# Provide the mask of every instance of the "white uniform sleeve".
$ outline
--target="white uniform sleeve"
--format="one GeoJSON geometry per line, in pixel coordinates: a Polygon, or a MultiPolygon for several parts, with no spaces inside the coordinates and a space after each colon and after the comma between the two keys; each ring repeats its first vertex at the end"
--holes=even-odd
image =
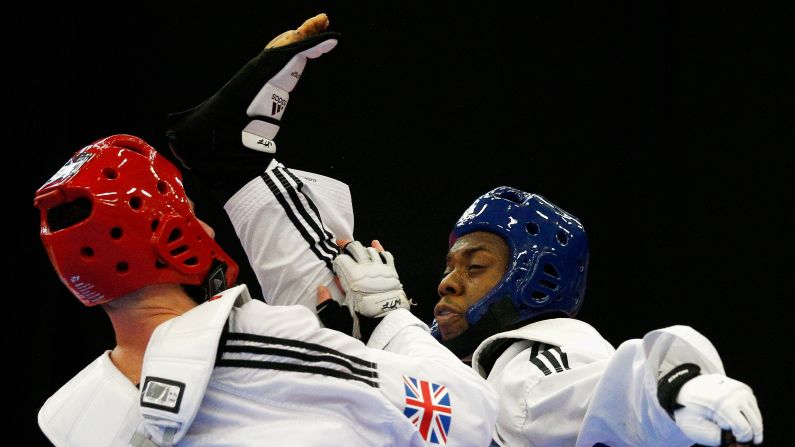
{"type": "Polygon", "coordinates": [[[626,446],[689,446],[694,443],[686,438],[673,420],[657,402],[657,382],[660,377],[675,367],[684,363],[694,363],[700,366],[703,373],[724,373],[720,357],[712,344],[701,334],[689,327],[683,326],[674,326],[648,333],[642,340],[629,340],[621,345],[607,366],[591,400],[577,445],[589,447],[599,442],[615,447],[626,446]]]}
{"type": "MultiPolygon", "coordinates": [[[[350,196],[347,186],[332,179],[287,169],[273,162],[262,178],[253,180],[228,201],[225,206],[269,304],[302,304],[315,312],[316,286],[325,284],[339,302],[344,298],[334,283],[331,261],[337,252],[334,240],[338,237],[352,240],[353,216],[350,196]]],[[[440,344],[430,335],[428,327],[405,309],[398,309],[388,314],[375,330],[368,345],[377,364],[381,390],[393,405],[402,411],[427,444],[486,446],[491,440],[496,416],[497,396],[484,380],[440,344]]]]}
{"type": "Polygon", "coordinates": [[[417,427],[425,442],[445,445],[488,446],[491,440],[497,413],[498,398],[496,392],[471,368],[466,365],[431,336],[428,327],[406,309],[397,309],[387,314],[372,334],[367,346],[381,350],[373,352],[378,361],[382,391],[406,416],[417,427]]]}
{"type": "Polygon", "coordinates": [[[327,177],[296,170],[290,170],[273,160],[264,174],[252,180],[226,202],[224,207],[232,223],[261,286],[266,303],[277,305],[301,304],[315,312],[317,285],[326,285],[335,300],[342,301],[343,296],[334,283],[333,268],[331,262],[337,253],[336,238],[353,239],[353,213],[349,188],[343,183],[327,177]]]}

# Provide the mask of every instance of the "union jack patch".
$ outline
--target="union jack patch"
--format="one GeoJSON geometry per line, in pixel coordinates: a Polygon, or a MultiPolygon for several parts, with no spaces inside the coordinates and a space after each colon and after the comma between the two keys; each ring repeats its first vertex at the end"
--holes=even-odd
{"type": "Polygon", "coordinates": [[[411,423],[417,427],[423,439],[434,444],[446,445],[448,438],[448,433],[452,416],[452,411],[448,389],[444,386],[410,377],[402,376],[406,395],[404,413],[411,423]]]}

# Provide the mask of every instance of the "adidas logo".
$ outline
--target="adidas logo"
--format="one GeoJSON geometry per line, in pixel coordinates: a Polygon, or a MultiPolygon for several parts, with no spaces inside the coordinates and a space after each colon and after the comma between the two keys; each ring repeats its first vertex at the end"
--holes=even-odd
{"type": "Polygon", "coordinates": [[[271,115],[276,115],[282,111],[286,106],[287,100],[281,97],[276,94],[272,94],[272,108],[271,115]]]}

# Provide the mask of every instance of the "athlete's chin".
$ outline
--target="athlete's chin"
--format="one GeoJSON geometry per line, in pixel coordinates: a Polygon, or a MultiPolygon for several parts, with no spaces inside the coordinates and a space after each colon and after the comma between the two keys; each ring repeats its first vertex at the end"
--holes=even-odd
{"type": "Polygon", "coordinates": [[[468,324],[465,318],[455,318],[457,319],[452,319],[443,323],[439,323],[439,330],[443,341],[448,341],[459,336],[468,329],[468,324]]]}

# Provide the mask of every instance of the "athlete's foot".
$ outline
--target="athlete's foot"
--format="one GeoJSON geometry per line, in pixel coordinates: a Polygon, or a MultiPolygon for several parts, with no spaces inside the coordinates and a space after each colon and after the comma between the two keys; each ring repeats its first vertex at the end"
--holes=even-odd
{"type": "Polygon", "coordinates": [[[288,30],[272,39],[265,47],[267,49],[283,46],[300,41],[306,38],[320,33],[328,29],[330,23],[328,17],[324,12],[306,20],[297,30],[288,30]]]}
{"type": "Polygon", "coordinates": [[[325,31],[330,23],[326,14],[320,14],[305,21],[298,29],[285,32],[273,39],[259,55],[254,58],[214,95],[195,108],[169,116],[168,142],[172,152],[185,168],[192,171],[201,181],[214,189],[221,187],[227,190],[222,196],[229,195],[264,170],[276,149],[274,140],[291,91],[295,88],[308,59],[316,58],[332,49],[336,45],[338,34],[325,31]]]}

